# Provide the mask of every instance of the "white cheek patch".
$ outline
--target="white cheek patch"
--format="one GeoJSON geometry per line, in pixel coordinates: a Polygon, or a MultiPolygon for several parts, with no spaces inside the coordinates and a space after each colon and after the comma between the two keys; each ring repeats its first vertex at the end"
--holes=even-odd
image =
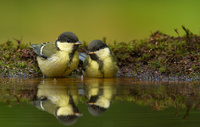
{"type": "Polygon", "coordinates": [[[64,107],[60,107],[57,112],[58,117],[59,116],[64,115],[64,116],[68,115],[72,115],[73,113],[73,108],[69,107],[71,106],[66,106],[64,107]]]}
{"type": "Polygon", "coordinates": [[[99,107],[109,108],[110,104],[110,101],[106,98],[103,96],[104,97],[100,97],[98,101],[97,100],[96,105],[101,106],[99,107]]]}
{"type": "Polygon", "coordinates": [[[73,45],[73,43],[61,42],[58,41],[57,44],[58,48],[63,51],[66,51],[71,52],[73,48],[74,43],[73,45]]]}
{"type": "Polygon", "coordinates": [[[40,54],[42,55],[43,47],[44,49],[45,45],[43,45],[40,50],[40,54]]]}
{"type": "Polygon", "coordinates": [[[110,49],[107,47],[105,48],[95,52],[97,56],[101,59],[103,59],[110,56],[110,49]]]}

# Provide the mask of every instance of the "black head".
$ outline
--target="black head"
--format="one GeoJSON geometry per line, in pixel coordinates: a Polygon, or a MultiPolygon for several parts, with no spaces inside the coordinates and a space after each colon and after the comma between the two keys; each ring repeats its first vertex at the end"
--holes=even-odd
{"type": "Polygon", "coordinates": [[[91,115],[95,116],[99,116],[107,110],[107,108],[101,107],[97,105],[92,105],[88,104],[88,111],[89,111],[91,115]]]}
{"type": "Polygon", "coordinates": [[[78,118],[82,116],[81,112],[80,114],[78,110],[79,109],[75,109],[73,108],[74,113],[72,114],[58,115],[57,113],[60,107],[58,107],[55,112],[55,115],[56,117],[62,124],[67,125],[71,125],[77,122],[78,118]]]}
{"type": "Polygon", "coordinates": [[[89,53],[90,52],[94,52],[104,48],[109,47],[107,45],[100,40],[93,40],[93,42],[92,40],[88,46],[89,53]]]}
{"type": "Polygon", "coordinates": [[[78,116],[73,115],[69,115],[65,116],[64,115],[60,116],[57,116],[58,119],[62,124],[67,125],[71,125],[77,122],[78,118],[78,116]]]}
{"type": "Polygon", "coordinates": [[[94,116],[99,116],[100,115],[108,109],[95,104],[98,100],[99,99],[99,95],[95,95],[97,96],[91,96],[90,100],[89,101],[88,103],[87,101],[88,109],[88,110],[90,113],[91,114],[94,116]]]}
{"type": "MultiPolygon", "coordinates": [[[[63,45],[64,44],[69,44],[69,42],[71,46],[72,44],[73,48],[72,46],[71,56],[73,56],[74,53],[78,48],[80,44],[82,44],[79,40],[78,38],[74,33],[70,32],[65,32],[61,34],[57,39],[55,44],[58,50],[62,50],[63,46],[65,48],[66,45],[63,45]]],[[[68,46],[70,45],[67,45],[67,47],[68,46]]]]}
{"type": "Polygon", "coordinates": [[[57,41],[63,42],[74,43],[78,42],[80,40],[78,38],[74,33],[70,32],[64,32],[58,37],[57,41]]]}

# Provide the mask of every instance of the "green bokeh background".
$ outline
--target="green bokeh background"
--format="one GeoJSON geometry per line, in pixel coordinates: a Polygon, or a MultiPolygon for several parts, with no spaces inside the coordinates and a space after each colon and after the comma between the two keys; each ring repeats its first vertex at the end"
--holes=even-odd
{"type": "Polygon", "coordinates": [[[14,38],[20,39],[22,37],[23,42],[28,43],[40,43],[48,41],[54,41],[58,36],[60,34],[65,31],[72,31],[79,37],[80,41],[86,41],[87,43],[95,39],[101,39],[106,36],[109,42],[113,42],[115,40],[118,42],[123,41],[127,42],[134,39],[143,39],[148,37],[153,31],[159,30],[165,33],[176,36],[178,35],[173,30],[177,28],[181,36],[185,32],[181,29],[181,25],[184,25],[196,34],[200,34],[200,1],[196,0],[169,0],[165,1],[157,0],[102,0],[100,1],[92,0],[24,0],[0,0],[0,43],[10,40],[14,38]]]}

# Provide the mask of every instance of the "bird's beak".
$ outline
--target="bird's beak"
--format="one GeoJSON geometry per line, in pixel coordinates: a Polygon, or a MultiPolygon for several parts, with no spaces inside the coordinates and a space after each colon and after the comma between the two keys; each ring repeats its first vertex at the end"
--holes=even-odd
{"type": "Polygon", "coordinates": [[[87,55],[91,55],[96,53],[95,52],[91,52],[89,51],[88,50],[87,55]]]}
{"type": "Polygon", "coordinates": [[[93,105],[96,103],[90,102],[86,104],[89,105],[87,106],[93,105]]]}
{"type": "Polygon", "coordinates": [[[81,113],[74,113],[75,116],[80,117],[84,115],[81,113]]]}
{"type": "Polygon", "coordinates": [[[73,44],[75,45],[81,45],[83,43],[79,41],[78,41],[73,44]]]}

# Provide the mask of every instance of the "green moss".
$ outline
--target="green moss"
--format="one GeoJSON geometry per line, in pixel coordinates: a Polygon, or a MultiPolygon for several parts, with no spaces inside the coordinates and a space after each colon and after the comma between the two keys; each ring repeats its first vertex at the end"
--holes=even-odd
{"type": "Polygon", "coordinates": [[[17,65],[20,65],[18,66],[24,68],[25,66],[25,62],[23,62],[25,61],[21,62],[17,65]]]}
{"type": "MultiPolygon", "coordinates": [[[[149,74],[153,77],[157,77],[152,74],[160,75],[164,74],[169,76],[170,75],[180,76],[184,75],[188,77],[193,76],[198,76],[200,69],[200,36],[194,34],[187,29],[183,25],[183,30],[185,31],[185,35],[181,37],[174,37],[163,33],[159,31],[152,33],[149,38],[140,40],[133,40],[129,42],[120,42],[114,41],[113,45],[109,45],[110,49],[113,51],[117,58],[121,74],[124,75],[132,73],[135,75],[142,77],[147,77],[143,74],[149,74]]],[[[5,76],[14,75],[18,75],[18,72],[24,73],[24,75],[35,76],[40,76],[42,75],[37,65],[36,59],[36,55],[28,46],[24,44],[19,40],[15,39],[16,43],[10,40],[0,45],[0,54],[2,54],[0,57],[0,71],[1,75],[5,76]]],[[[84,43],[79,49],[80,52],[85,52],[87,49],[85,41],[84,43]]],[[[82,72],[81,68],[77,68],[72,74],[77,75],[82,72]]],[[[110,44],[113,42],[107,42],[106,38],[103,38],[103,41],[108,44],[110,44]]]]}
{"type": "Polygon", "coordinates": [[[195,35],[183,26],[183,30],[187,33],[184,36],[180,37],[181,36],[176,37],[170,36],[159,31],[157,31],[150,36],[149,39],[139,40],[134,40],[128,43],[123,42],[117,43],[112,47],[113,51],[116,55],[119,62],[120,67],[131,68],[134,66],[136,66],[133,68],[137,68],[138,75],[143,75],[143,73],[148,73],[150,74],[159,72],[160,76],[164,72],[168,75],[190,75],[191,73],[196,74],[200,73],[199,72],[200,60],[199,61],[200,55],[200,36],[196,35],[195,35]],[[137,63],[141,63],[139,67],[136,67],[137,63]],[[190,70],[191,67],[193,71],[190,70]]]}
{"type": "Polygon", "coordinates": [[[142,57],[144,59],[149,58],[151,56],[147,54],[143,54],[142,57]]]}
{"type": "Polygon", "coordinates": [[[200,69],[200,68],[196,67],[198,66],[194,65],[192,67],[194,71],[198,70],[199,69],[200,69]]]}
{"type": "Polygon", "coordinates": [[[165,67],[160,67],[159,69],[159,73],[160,71],[161,73],[167,70],[166,69],[165,67]]]}
{"type": "Polygon", "coordinates": [[[156,49],[156,45],[152,44],[147,44],[147,47],[152,50],[155,50],[156,49]]]}
{"type": "Polygon", "coordinates": [[[1,67],[0,71],[0,75],[4,77],[18,77],[19,71],[23,76],[24,77],[32,77],[37,76],[35,75],[41,76],[41,73],[38,73],[38,69],[33,71],[30,74],[29,70],[33,69],[31,68],[36,68],[37,66],[35,58],[36,57],[32,55],[33,53],[33,51],[28,48],[28,45],[21,44],[20,40],[16,45],[15,43],[11,41],[8,41],[0,45],[0,53],[4,54],[0,57],[0,65],[1,67]]]}

